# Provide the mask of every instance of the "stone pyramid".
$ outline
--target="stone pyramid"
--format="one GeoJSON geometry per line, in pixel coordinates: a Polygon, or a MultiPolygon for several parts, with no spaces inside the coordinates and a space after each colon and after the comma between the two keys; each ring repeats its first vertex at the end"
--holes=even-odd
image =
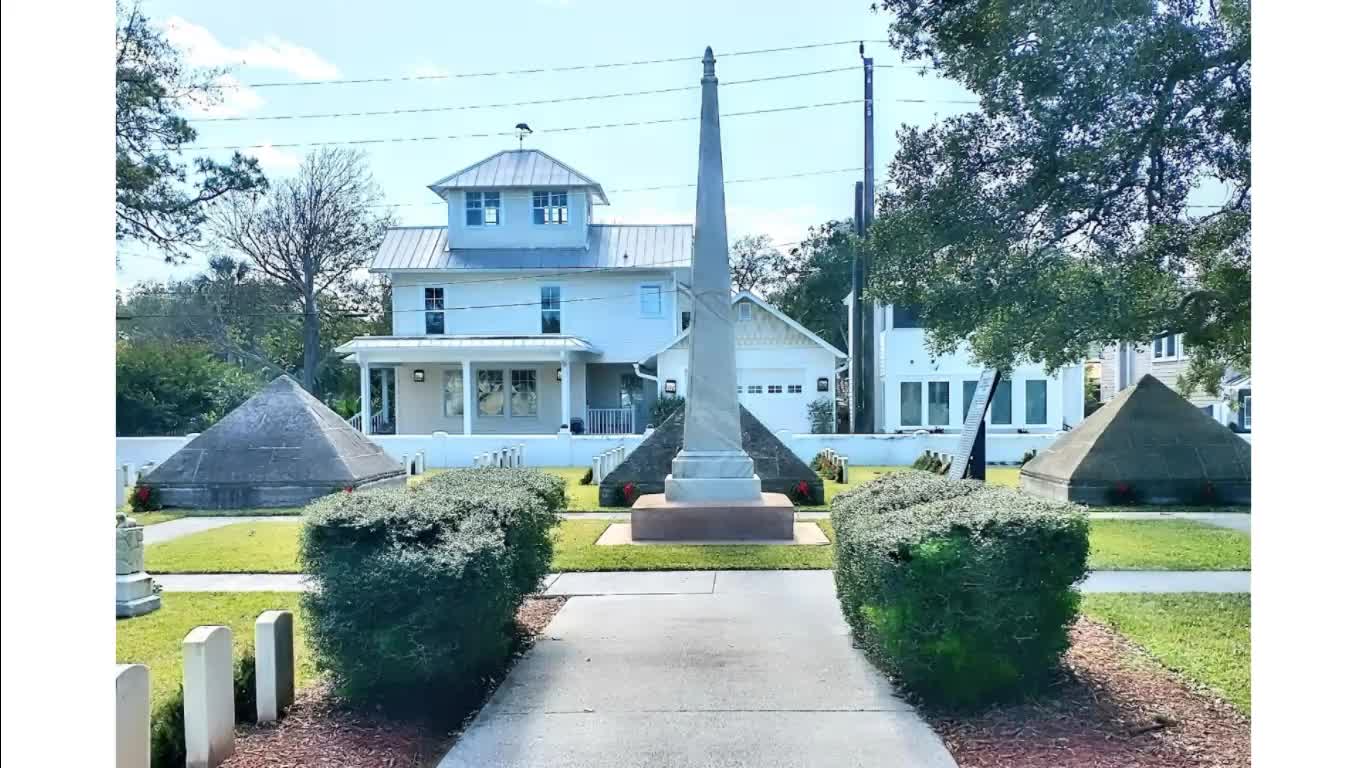
{"type": "Polygon", "coordinates": [[[401,465],[289,377],[283,374],[167,459],[147,476],[145,483],[159,489],[163,505],[170,507],[228,509],[296,506],[348,487],[355,489],[378,484],[402,485],[406,474],[401,465]]]}
{"type": "Polygon", "coordinates": [[[1021,468],[1019,488],[1035,495],[1096,505],[1114,504],[1127,497],[1143,504],[1186,504],[1203,503],[1250,504],[1251,452],[1248,442],[1214,420],[1150,374],[1145,376],[1134,386],[1125,390],[1021,468]]]}
{"type": "MultiPolygon", "coordinates": [[[[633,483],[638,494],[664,493],[664,479],[672,470],[672,460],[682,447],[684,426],[684,408],[679,408],[647,437],[599,486],[599,503],[603,506],[622,506],[620,495],[622,486],[628,481],[633,483]]],[[[823,480],[741,404],[740,409],[740,424],[743,449],[754,462],[754,473],[760,477],[762,491],[789,494],[799,481],[807,481],[814,504],[822,503],[824,499],[823,480]]]]}

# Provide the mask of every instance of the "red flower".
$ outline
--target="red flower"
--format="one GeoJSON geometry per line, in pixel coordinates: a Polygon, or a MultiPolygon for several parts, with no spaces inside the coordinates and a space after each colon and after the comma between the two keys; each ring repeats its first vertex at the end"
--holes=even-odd
{"type": "Polygon", "coordinates": [[[136,498],[141,502],[146,502],[150,496],[150,488],[146,486],[141,486],[136,489],[136,498]]]}
{"type": "Polygon", "coordinates": [[[809,484],[804,480],[798,482],[797,486],[797,490],[800,495],[805,496],[809,495],[809,484]]]}
{"type": "Polygon", "coordinates": [[[629,481],[623,485],[622,490],[623,495],[628,504],[633,503],[636,493],[636,488],[633,482],[629,481]]]}
{"type": "Polygon", "coordinates": [[[353,492],[353,487],[351,486],[347,486],[343,488],[344,492],[349,494],[353,492]]]}

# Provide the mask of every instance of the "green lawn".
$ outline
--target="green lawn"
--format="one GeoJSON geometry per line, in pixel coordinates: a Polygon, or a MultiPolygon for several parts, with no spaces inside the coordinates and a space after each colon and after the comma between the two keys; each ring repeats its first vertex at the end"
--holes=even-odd
{"type": "Polygon", "coordinates": [[[1094,570],[1250,570],[1250,536],[1242,532],[1190,521],[1189,520],[1092,520],[1090,540],[1091,550],[1089,564],[1094,570]]]}
{"type": "Polygon", "coordinates": [[[297,558],[299,527],[298,520],[237,523],[182,537],[164,543],[149,545],[145,551],[146,570],[153,573],[298,573],[300,568],[297,558]]]}
{"type": "Polygon", "coordinates": [[[140,617],[118,620],[116,624],[116,661],[122,663],[139,663],[149,666],[154,708],[159,701],[173,694],[181,681],[183,639],[190,630],[199,625],[224,625],[230,627],[236,652],[240,654],[254,645],[254,621],[263,611],[275,609],[289,610],[294,614],[296,681],[300,688],[315,676],[311,654],[302,623],[304,619],[298,609],[299,596],[293,593],[244,592],[240,593],[163,593],[161,609],[140,617]]]}
{"type": "Polygon", "coordinates": [[[148,526],[179,519],[185,516],[183,513],[174,511],[159,511],[153,512],[133,513],[129,510],[125,508],[124,512],[132,517],[139,525],[148,526]]]}
{"type": "MultiPolygon", "coordinates": [[[[629,545],[600,547],[593,544],[609,526],[608,520],[565,520],[557,528],[552,571],[679,570],[704,570],[723,569],[732,570],[825,569],[831,568],[832,546],[730,545],[629,545]]],[[[816,521],[833,541],[833,532],[827,520],[816,521]]]]}
{"type": "Polygon", "coordinates": [[[1084,614],[1111,627],[1141,646],[1161,663],[1193,682],[1205,686],[1247,714],[1251,711],[1250,688],[1250,595],[1182,594],[1104,594],[1084,596],[1082,606],[1084,614]]]}

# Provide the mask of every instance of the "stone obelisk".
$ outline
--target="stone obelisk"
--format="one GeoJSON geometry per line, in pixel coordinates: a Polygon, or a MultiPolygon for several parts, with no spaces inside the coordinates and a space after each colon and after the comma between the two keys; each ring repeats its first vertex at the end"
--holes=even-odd
{"type": "Polygon", "coordinates": [[[691,289],[693,306],[689,345],[689,362],[682,447],[672,462],[672,472],[665,480],[665,493],[642,496],[632,508],[633,539],[791,539],[793,534],[793,506],[784,494],[763,493],[753,462],[743,449],[736,381],[735,337],[732,307],[715,57],[709,46],[704,53],[695,232],[691,289]]]}

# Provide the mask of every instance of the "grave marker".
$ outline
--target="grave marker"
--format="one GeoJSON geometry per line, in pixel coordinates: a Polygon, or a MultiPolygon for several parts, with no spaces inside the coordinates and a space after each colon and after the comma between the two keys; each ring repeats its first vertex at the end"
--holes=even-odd
{"type": "Polygon", "coordinates": [[[965,416],[959,444],[947,474],[950,478],[957,479],[967,478],[985,480],[985,449],[987,408],[1000,380],[1000,372],[994,368],[988,368],[983,370],[975,390],[973,399],[965,416]]]}

